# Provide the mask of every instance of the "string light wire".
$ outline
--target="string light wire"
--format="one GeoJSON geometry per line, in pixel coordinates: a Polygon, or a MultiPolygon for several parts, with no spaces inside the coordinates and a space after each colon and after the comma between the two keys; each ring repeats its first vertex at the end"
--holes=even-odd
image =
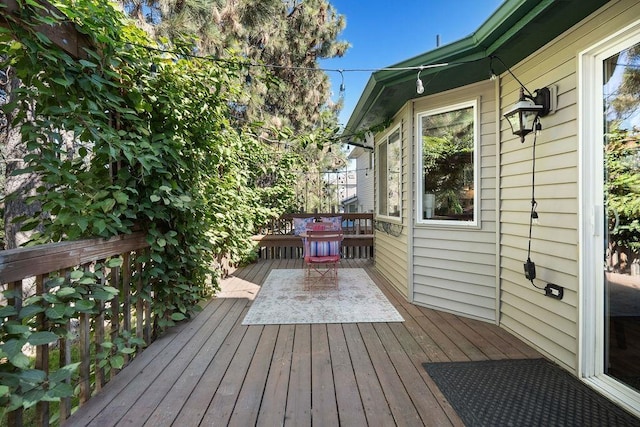
{"type": "MultiPolygon", "coordinates": [[[[129,45],[140,47],[152,51],[180,56],[225,63],[249,67],[258,67],[270,69],[279,69],[309,71],[336,72],[340,74],[344,77],[343,73],[354,72],[370,72],[372,73],[386,71],[422,71],[427,69],[438,68],[457,65],[463,65],[480,61],[487,58],[481,58],[468,61],[454,62],[446,62],[414,66],[396,67],[364,68],[350,68],[344,69],[302,66],[271,64],[265,64],[249,61],[232,60],[213,56],[204,56],[140,44],[133,43],[129,43],[129,45]]],[[[491,55],[491,59],[495,58],[501,60],[497,57],[491,55]]]]}
{"type": "MultiPolygon", "coordinates": [[[[432,80],[438,76],[444,67],[464,65],[470,64],[489,59],[489,65],[492,75],[494,75],[493,66],[493,59],[498,60],[514,78],[517,81],[524,87],[520,81],[499,57],[494,55],[473,59],[468,61],[446,62],[419,65],[415,66],[368,68],[330,68],[257,63],[249,60],[232,60],[219,57],[198,55],[193,53],[183,52],[140,44],[133,43],[129,43],[129,45],[161,53],[187,57],[216,62],[220,62],[245,67],[259,67],[269,69],[296,70],[305,71],[335,72],[340,74],[341,78],[340,93],[340,97],[344,96],[345,89],[344,78],[344,73],[355,72],[365,72],[374,73],[388,71],[388,72],[399,71],[418,71],[418,76],[417,80],[420,89],[419,94],[424,93],[424,88],[430,84],[432,80]],[[426,69],[438,69],[424,85],[423,85],[419,75],[426,69]]],[[[342,142],[344,143],[372,150],[374,148],[363,144],[359,144],[352,141],[342,142]]],[[[251,78],[250,74],[247,74],[247,82],[250,82],[251,78]]],[[[339,139],[343,140],[347,138],[343,135],[339,139]]]]}

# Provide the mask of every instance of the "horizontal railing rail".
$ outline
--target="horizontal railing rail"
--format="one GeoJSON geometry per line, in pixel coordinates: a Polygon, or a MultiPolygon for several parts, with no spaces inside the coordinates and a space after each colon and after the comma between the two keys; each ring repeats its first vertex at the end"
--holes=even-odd
{"type": "MultiPolygon", "coordinates": [[[[9,354],[2,373],[18,378],[25,375],[23,371],[44,372],[43,381],[33,386],[42,393],[56,394],[54,387],[76,390],[73,397],[62,397],[58,407],[58,420],[62,423],[70,416],[73,406],[81,405],[104,386],[110,379],[153,339],[153,286],[142,280],[149,245],[143,233],[138,232],[109,239],[94,239],[50,244],[0,251],[0,285],[5,296],[0,304],[3,342],[15,341],[18,345],[27,342],[17,350],[35,356],[35,362],[26,366],[26,362],[9,364],[15,355],[9,354]],[[60,380],[64,367],[78,365],[77,374],[60,380]],[[59,367],[54,369],[49,365],[57,352],[55,363],[59,367]]],[[[21,407],[8,414],[8,424],[16,426],[34,424],[47,426],[52,415],[51,404],[45,398],[35,405],[35,419],[27,419],[21,407]]]]}
{"type": "Polygon", "coordinates": [[[261,233],[252,237],[256,244],[259,258],[266,259],[281,259],[302,258],[303,243],[300,237],[294,234],[294,218],[312,218],[316,221],[320,221],[324,218],[340,216],[344,237],[342,244],[342,258],[372,258],[374,248],[373,213],[322,213],[318,214],[306,213],[284,214],[279,218],[274,220],[259,232],[261,233]]]}

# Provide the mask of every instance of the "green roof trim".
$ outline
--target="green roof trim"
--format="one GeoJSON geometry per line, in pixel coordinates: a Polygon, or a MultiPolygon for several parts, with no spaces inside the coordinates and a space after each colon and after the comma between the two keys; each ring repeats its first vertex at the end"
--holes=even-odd
{"type": "Polygon", "coordinates": [[[422,95],[417,95],[415,85],[417,70],[383,70],[372,73],[345,128],[345,133],[357,132],[388,120],[409,100],[481,81],[490,77],[490,56],[498,56],[501,61],[493,61],[493,70],[499,74],[506,71],[501,62],[511,67],[537,50],[605,4],[609,0],[507,0],[472,34],[455,42],[437,48],[388,67],[393,68],[417,67],[435,64],[448,63],[446,67],[425,68],[420,74],[426,90],[422,95]]]}

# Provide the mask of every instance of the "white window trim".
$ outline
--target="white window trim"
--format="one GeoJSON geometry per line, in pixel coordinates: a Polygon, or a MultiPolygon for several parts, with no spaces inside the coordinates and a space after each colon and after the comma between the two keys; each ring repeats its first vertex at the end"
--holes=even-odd
{"type": "Polygon", "coordinates": [[[403,209],[403,203],[402,190],[403,164],[402,160],[403,152],[403,143],[401,125],[398,124],[385,134],[376,145],[376,148],[374,152],[374,161],[376,166],[376,170],[379,171],[376,175],[376,201],[374,209],[377,217],[389,222],[401,224],[403,221],[402,215],[403,209]],[[399,208],[400,216],[391,216],[382,214],[379,212],[381,196],[380,191],[381,188],[380,183],[381,174],[379,148],[383,144],[387,144],[390,136],[397,131],[399,133],[400,151],[400,187],[399,208]]]}
{"type": "Polygon", "coordinates": [[[416,186],[416,225],[422,225],[452,227],[456,228],[461,227],[479,227],[480,219],[480,207],[479,203],[481,190],[479,186],[480,180],[480,123],[479,98],[471,100],[424,111],[418,112],[415,119],[416,151],[416,174],[415,178],[416,186]],[[422,218],[423,194],[423,182],[422,177],[423,165],[422,133],[421,128],[421,117],[426,116],[443,113],[469,107],[473,107],[474,111],[474,154],[473,158],[474,164],[474,211],[473,220],[468,221],[438,220],[426,219],[422,218]]]}
{"type": "Polygon", "coordinates": [[[603,119],[602,115],[603,107],[601,88],[603,79],[602,70],[603,60],[632,45],[640,42],[640,22],[639,20],[578,54],[578,117],[580,124],[578,129],[579,153],[579,186],[580,208],[579,235],[580,241],[579,264],[579,333],[578,372],[581,379],[631,412],[640,416],[640,398],[636,392],[604,373],[604,357],[603,353],[605,338],[604,326],[602,321],[604,314],[604,280],[602,272],[602,261],[604,257],[604,248],[595,242],[604,234],[603,177],[599,174],[593,174],[593,170],[601,170],[603,165],[602,140],[603,119]]]}

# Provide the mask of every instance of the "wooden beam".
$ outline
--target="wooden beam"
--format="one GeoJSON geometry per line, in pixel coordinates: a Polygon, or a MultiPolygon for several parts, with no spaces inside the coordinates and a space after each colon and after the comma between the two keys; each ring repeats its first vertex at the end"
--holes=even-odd
{"type": "MultiPolygon", "coordinates": [[[[28,26],[19,18],[18,13],[21,7],[16,0],[0,0],[0,8],[3,12],[0,15],[0,26],[9,28],[9,23],[13,22],[31,31],[40,32],[50,39],[54,44],[62,49],[76,59],[87,59],[88,56],[84,49],[93,47],[87,36],[77,31],[74,23],[70,21],[64,21],[55,26],[47,25],[39,25],[35,27],[28,26]]],[[[43,16],[65,16],[62,12],[45,0],[33,0],[44,7],[42,9],[38,9],[43,16]]]]}
{"type": "Polygon", "coordinates": [[[25,278],[73,267],[94,261],[104,259],[130,251],[148,247],[145,234],[141,232],[137,232],[127,235],[121,235],[106,239],[99,238],[48,244],[0,251],[0,284],[18,281],[25,278]]]}

